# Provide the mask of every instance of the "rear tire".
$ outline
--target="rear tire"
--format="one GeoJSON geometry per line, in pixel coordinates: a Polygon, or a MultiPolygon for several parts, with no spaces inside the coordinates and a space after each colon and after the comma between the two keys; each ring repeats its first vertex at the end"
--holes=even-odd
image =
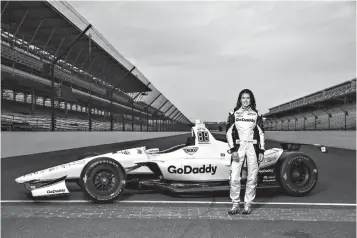
{"type": "Polygon", "coordinates": [[[118,196],[124,192],[125,183],[126,181],[125,177],[125,173],[121,165],[116,161],[112,159],[108,158],[96,158],[88,163],[84,168],[81,174],[81,181],[83,185],[83,189],[86,195],[93,201],[97,203],[109,203],[116,199],[118,196]]]}
{"type": "Polygon", "coordinates": [[[279,180],[281,187],[288,195],[295,196],[304,196],[311,192],[317,184],[318,178],[318,172],[317,167],[314,161],[310,157],[303,153],[292,153],[285,158],[281,163],[279,174],[279,180]]]}

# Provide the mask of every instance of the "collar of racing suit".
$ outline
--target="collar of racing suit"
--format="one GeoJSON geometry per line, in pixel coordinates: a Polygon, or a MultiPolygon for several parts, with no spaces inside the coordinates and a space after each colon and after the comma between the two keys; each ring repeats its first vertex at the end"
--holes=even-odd
{"type": "Polygon", "coordinates": [[[251,106],[244,107],[242,104],[241,108],[242,110],[246,110],[247,111],[251,110],[251,106]]]}

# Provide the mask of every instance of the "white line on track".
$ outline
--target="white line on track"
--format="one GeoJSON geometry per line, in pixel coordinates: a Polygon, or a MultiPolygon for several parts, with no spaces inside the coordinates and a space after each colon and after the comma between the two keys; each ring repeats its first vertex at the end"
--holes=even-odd
{"type": "MultiPolygon", "coordinates": [[[[225,202],[203,201],[156,201],[136,200],[131,200],[127,201],[114,201],[114,203],[132,203],[141,204],[139,203],[146,204],[150,203],[153,204],[224,204],[231,205],[231,202],[225,202]]],[[[255,202],[252,204],[263,205],[286,205],[309,206],[347,206],[356,207],[357,205],[357,204],[345,203],[303,203],[273,202],[255,202]]],[[[1,200],[1,203],[93,203],[92,201],[88,200],[1,200]]]]}

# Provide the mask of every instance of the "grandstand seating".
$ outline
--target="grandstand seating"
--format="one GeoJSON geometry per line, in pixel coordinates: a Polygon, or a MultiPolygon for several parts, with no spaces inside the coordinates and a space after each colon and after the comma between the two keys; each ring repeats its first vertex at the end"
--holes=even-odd
{"type": "MultiPolygon", "coordinates": [[[[25,100],[24,93],[17,93],[14,101],[14,93],[10,90],[4,90],[2,95],[1,124],[3,131],[15,131],[19,130],[44,131],[51,129],[51,116],[50,101],[37,96],[34,107],[35,111],[32,111],[31,104],[31,95],[25,100]]],[[[56,131],[88,131],[89,127],[88,115],[84,107],[81,108],[80,106],[67,104],[67,110],[65,110],[65,105],[62,101],[56,109],[56,131]]],[[[109,118],[103,111],[93,108],[92,121],[92,131],[110,131],[110,123],[109,118]]],[[[146,123],[140,121],[139,118],[134,118],[134,131],[147,130],[146,123]],[[142,127],[139,125],[142,123],[142,127]]],[[[114,117],[113,130],[119,131],[123,131],[123,123],[121,119],[114,117]]],[[[124,115],[125,121],[124,125],[125,131],[132,131],[131,116],[127,115],[124,115]]],[[[156,130],[156,124],[149,120],[149,131],[153,131],[156,130]]]]}
{"type": "MultiPolygon", "coordinates": [[[[2,88],[2,130],[46,130],[51,130],[51,103],[49,98],[45,98],[34,95],[34,112],[31,107],[32,99],[32,95],[26,95],[21,92],[14,92],[8,89],[2,88]]],[[[59,102],[55,101],[56,115],[56,131],[88,131],[89,127],[87,108],[83,106],[72,103],[68,103],[66,109],[65,102],[59,102]]],[[[105,116],[105,112],[96,108],[92,108],[92,131],[110,131],[110,124],[109,117],[105,116]]],[[[140,122],[140,118],[134,118],[134,131],[147,131],[146,121],[140,122]]],[[[132,131],[132,120],[130,115],[124,115],[125,120],[124,127],[124,131],[132,131]]],[[[114,119],[113,130],[119,131],[123,131],[123,123],[121,119],[114,119]]],[[[156,123],[150,120],[149,123],[149,131],[153,131],[160,130],[160,127],[156,128],[156,123]]]]}
{"type": "Polygon", "coordinates": [[[265,122],[265,129],[268,130],[346,130],[356,130],[356,105],[355,100],[351,96],[352,93],[356,93],[356,79],[350,80],[326,89],[319,91],[315,93],[284,104],[270,109],[268,114],[265,116],[268,118],[265,122]],[[326,106],[326,108],[321,108],[310,111],[291,114],[291,109],[302,107],[308,105],[321,105],[318,103],[328,101],[332,99],[343,99],[348,97],[350,102],[346,104],[338,106],[326,106]],[[290,116],[279,116],[278,114],[275,120],[273,115],[284,111],[286,112],[290,112],[290,116]]]}
{"type": "Polygon", "coordinates": [[[292,114],[292,115],[266,121],[264,126],[266,130],[327,130],[345,130],[345,119],[346,121],[346,130],[356,130],[356,104],[348,104],[340,106],[334,106],[330,108],[325,108],[317,109],[313,111],[309,112],[292,114]],[[344,111],[349,112],[346,116],[344,111]],[[328,114],[332,114],[330,118],[328,114]],[[288,121],[290,118],[290,124],[288,121]],[[277,124],[275,120],[279,122],[277,124]],[[297,120],[295,123],[295,118],[297,120]],[[314,117],[317,116],[317,118],[314,117]],[[306,120],[303,119],[306,118],[306,120]]]}
{"type": "Polygon", "coordinates": [[[353,80],[345,82],[339,85],[317,92],[313,94],[284,104],[270,109],[270,113],[275,113],[307,105],[312,104],[317,102],[321,102],[334,98],[343,96],[351,93],[356,92],[356,79],[353,79],[353,80]]]}
{"type": "MultiPolygon", "coordinates": [[[[2,110],[1,117],[1,123],[2,131],[47,131],[51,129],[51,118],[50,114],[46,113],[27,114],[23,113],[2,110]]],[[[73,114],[69,113],[68,117],[56,116],[56,131],[88,131],[89,125],[88,119],[83,119],[76,117],[73,114]]],[[[92,131],[110,131],[110,122],[96,119],[92,119],[92,131]]],[[[113,131],[123,131],[123,122],[114,122],[113,125],[113,131]]],[[[134,122],[134,131],[141,131],[140,123],[136,119],[134,122]]],[[[125,131],[132,131],[131,121],[125,123],[125,131]]],[[[149,124],[149,131],[155,131],[154,125],[149,124]]],[[[142,130],[146,132],[146,125],[142,125],[142,130]]]]}

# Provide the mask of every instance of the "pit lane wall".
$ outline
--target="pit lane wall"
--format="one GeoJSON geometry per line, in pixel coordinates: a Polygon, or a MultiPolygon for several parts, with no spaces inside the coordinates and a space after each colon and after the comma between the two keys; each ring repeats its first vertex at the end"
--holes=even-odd
{"type": "MultiPolygon", "coordinates": [[[[308,144],[321,144],[330,147],[340,148],[345,149],[356,150],[356,131],[266,131],[266,139],[271,140],[283,142],[305,143],[308,144]]],[[[225,132],[218,132],[221,134],[225,134],[225,132]]]]}
{"type": "Polygon", "coordinates": [[[85,147],[133,141],[151,139],[187,134],[190,132],[1,132],[1,158],[41,153],[85,147]]]}

